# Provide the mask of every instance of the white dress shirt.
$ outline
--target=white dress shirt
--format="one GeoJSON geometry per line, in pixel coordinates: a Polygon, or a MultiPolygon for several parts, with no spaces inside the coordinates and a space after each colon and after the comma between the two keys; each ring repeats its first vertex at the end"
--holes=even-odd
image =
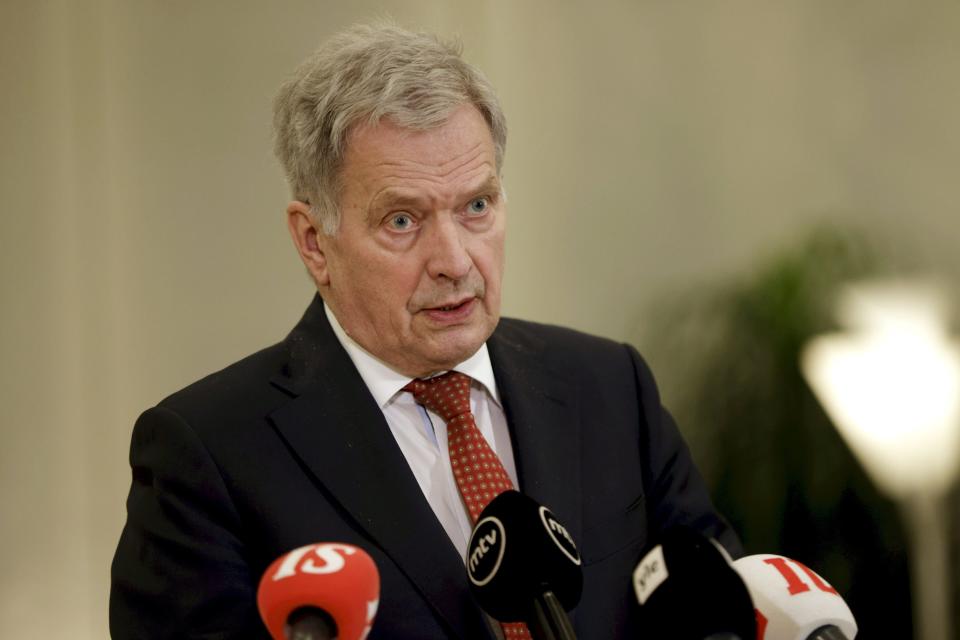
{"type": "MultiPolygon", "coordinates": [[[[416,403],[411,393],[401,390],[413,379],[394,370],[371,354],[348,336],[330,309],[323,305],[333,331],[351,359],[381,410],[426,499],[452,542],[464,560],[473,526],[454,479],[449,457],[446,424],[441,417],[416,403]]],[[[509,433],[486,344],[483,344],[475,354],[452,369],[471,377],[471,410],[481,433],[499,457],[514,486],[518,486],[516,470],[509,433]]]]}

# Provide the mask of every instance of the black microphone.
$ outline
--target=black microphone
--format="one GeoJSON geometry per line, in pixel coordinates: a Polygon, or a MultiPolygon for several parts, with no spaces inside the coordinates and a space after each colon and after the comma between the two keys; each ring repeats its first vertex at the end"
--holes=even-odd
{"type": "Polygon", "coordinates": [[[648,552],[636,567],[633,575],[635,591],[640,608],[641,622],[651,638],[668,638],[672,640],[755,640],[757,625],[753,603],[742,579],[731,566],[729,557],[719,544],[686,527],[674,527],[664,532],[659,543],[648,552]]]}
{"type": "Polygon", "coordinates": [[[525,622],[535,640],[576,640],[567,612],[576,606],[580,600],[583,580],[580,555],[568,531],[547,508],[519,492],[511,490],[496,496],[479,516],[468,547],[467,570],[471,590],[484,611],[501,622],[525,622]]]}

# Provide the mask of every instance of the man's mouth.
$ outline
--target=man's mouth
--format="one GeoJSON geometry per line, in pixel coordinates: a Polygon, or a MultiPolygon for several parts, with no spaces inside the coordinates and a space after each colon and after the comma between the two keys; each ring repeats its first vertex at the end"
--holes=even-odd
{"type": "Polygon", "coordinates": [[[424,311],[436,320],[447,322],[448,321],[459,321],[464,319],[470,314],[476,298],[471,296],[462,300],[447,303],[431,307],[425,307],[424,311]]]}
{"type": "Polygon", "coordinates": [[[463,301],[449,305],[434,307],[434,309],[442,311],[451,311],[460,308],[470,300],[463,301]]]}

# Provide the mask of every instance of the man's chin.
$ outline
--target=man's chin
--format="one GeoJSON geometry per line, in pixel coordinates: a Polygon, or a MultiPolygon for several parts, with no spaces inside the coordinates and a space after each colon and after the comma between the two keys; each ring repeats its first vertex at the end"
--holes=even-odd
{"type": "Polygon", "coordinates": [[[445,341],[424,354],[422,359],[417,368],[423,370],[428,374],[448,370],[465,361],[477,353],[486,340],[488,336],[485,332],[474,336],[467,340],[445,341]]]}
{"type": "Polygon", "coordinates": [[[409,374],[416,373],[417,377],[439,371],[449,370],[473,356],[492,334],[497,322],[486,316],[468,323],[438,328],[425,323],[414,326],[414,332],[410,335],[405,348],[398,355],[406,364],[402,371],[409,374]]]}
{"type": "Polygon", "coordinates": [[[475,355],[483,343],[481,343],[462,348],[446,350],[432,354],[429,362],[425,363],[432,373],[438,371],[442,371],[451,369],[475,355]]]}

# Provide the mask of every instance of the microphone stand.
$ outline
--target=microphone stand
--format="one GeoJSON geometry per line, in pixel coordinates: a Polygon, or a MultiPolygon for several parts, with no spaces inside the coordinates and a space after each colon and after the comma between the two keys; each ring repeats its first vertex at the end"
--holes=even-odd
{"type": "Polygon", "coordinates": [[[287,640],[336,640],[338,633],[337,624],[328,613],[319,608],[307,606],[294,610],[289,616],[284,630],[287,640]]]}
{"type": "Polygon", "coordinates": [[[568,616],[555,595],[552,591],[545,591],[534,600],[533,614],[528,624],[532,637],[536,640],[577,640],[568,616]]]}
{"type": "Polygon", "coordinates": [[[806,640],[849,640],[839,628],[833,625],[826,625],[817,629],[808,636],[806,640]]]}

